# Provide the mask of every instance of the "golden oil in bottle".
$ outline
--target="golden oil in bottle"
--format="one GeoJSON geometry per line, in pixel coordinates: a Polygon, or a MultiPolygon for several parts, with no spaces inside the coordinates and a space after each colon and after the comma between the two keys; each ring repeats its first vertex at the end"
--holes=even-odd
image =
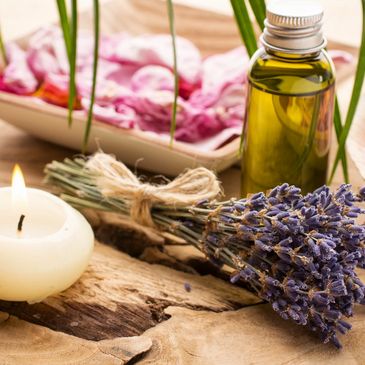
{"type": "Polygon", "coordinates": [[[308,0],[277,0],[269,3],[262,42],[264,46],[256,52],[251,61],[249,73],[249,87],[246,117],[244,128],[244,147],[242,161],[242,195],[267,190],[279,184],[287,182],[302,188],[303,192],[311,191],[325,183],[326,179],[333,121],[335,76],[329,55],[324,51],[325,41],[321,30],[323,11],[319,4],[308,0]]]}

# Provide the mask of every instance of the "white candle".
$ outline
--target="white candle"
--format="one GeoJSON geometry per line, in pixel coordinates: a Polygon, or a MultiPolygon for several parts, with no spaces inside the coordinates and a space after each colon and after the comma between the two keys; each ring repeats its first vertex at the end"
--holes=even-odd
{"type": "Polygon", "coordinates": [[[50,295],[63,291],[73,284],[81,275],[86,268],[92,253],[94,242],[93,232],[89,224],[81,214],[69,205],[57,197],[42,190],[26,188],[18,170],[13,181],[13,188],[9,187],[0,188],[0,300],[38,302],[50,295]],[[25,215],[21,231],[17,230],[21,214],[25,215]]]}

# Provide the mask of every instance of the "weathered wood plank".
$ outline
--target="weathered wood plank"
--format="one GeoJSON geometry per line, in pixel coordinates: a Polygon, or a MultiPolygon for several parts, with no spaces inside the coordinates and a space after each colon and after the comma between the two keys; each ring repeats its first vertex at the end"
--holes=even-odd
{"type": "Polygon", "coordinates": [[[198,312],[181,308],[169,307],[165,311],[172,318],[145,332],[144,336],[154,339],[152,348],[138,364],[145,365],[151,364],[168,365],[172,364],[217,365],[223,364],[236,365],[246,364],[263,365],[269,364],[274,365],[363,365],[365,361],[365,306],[356,306],[356,316],[350,320],[353,326],[352,332],[340,338],[344,346],[343,350],[338,350],[331,344],[323,345],[311,331],[290,321],[284,321],[271,309],[270,305],[259,304],[254,306],[234,311],[220,313],[204,312],[198,312]]]}
{"type": "Polygon", "coordinates": [[[125,364],[132,359],[148,350],[151,346],[152,342],[148,337],[138,337],[118,338],[96,342],[88,341],[43,327],[26,322],[2,312],[0,312],[0,363],[6,365],[20,364],[23,365],[55,365],[59,364],[92,365],[120,365],[125,364]]]}
{"type": "Polygon", "coordinates": [[[111,339],[117,337],[133,336],[141,334],[149,328],[168,318],[163,309],[171,305],[200,310],[207,310],[216,312],[241,308],[246,305],[258,303],[259,299],[249,292],[222,280],[211,276],[200,276],[177,271],[160,265],[152,265],[133,258],[110,247],[101,244],[97,244],[89,267],[80,280],[68,290],[58,295],[48,298],[41,303],[32,305],[26,303],[0,302],[0,309],[23,319],[80,337],[91,340],[111,339]],[[191,292],[187,291],[185,287],[186,282],[191,286],[191,292]]]}

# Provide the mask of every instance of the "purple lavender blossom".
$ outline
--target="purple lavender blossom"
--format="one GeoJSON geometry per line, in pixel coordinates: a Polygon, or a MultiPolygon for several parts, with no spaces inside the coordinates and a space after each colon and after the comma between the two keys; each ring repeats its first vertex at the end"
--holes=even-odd
{"type": "MultiPolygon", "coordinates": [[[[237,201],[228,201],[223,204],[215,203],[200,204],[199,208],[209,212],[205,221],[200,217],[203,234],[203,251],[216,262],[230,265],[234,270],[231,279],[232,284],[242,280],[250,284],[260,297],[271,303],[274,310],[284,319],[290,319],[300,325],[308,326],[312,330],[318,332],[323,342],[331,341],[337,348],[342,347],[338,338],[338,333],[345,334],[352,326],[343,319],[352,316],[354,303],[365,303],[365,287],[355,272],[356,266],[365,267],[365,226],[356,224],[355,219],[365,211],[355,204],[365,199],[365,189],[361,189],[358,195],[351,192],[350,185],[343,185],[333,194],[328,187],[324,186],[303,197],[299,188],[284,184],[273,189],[267,194],[259,193],[237,201]]],[[[192,217],[191,221],[197,230],[198,218],[192,217]]]]}

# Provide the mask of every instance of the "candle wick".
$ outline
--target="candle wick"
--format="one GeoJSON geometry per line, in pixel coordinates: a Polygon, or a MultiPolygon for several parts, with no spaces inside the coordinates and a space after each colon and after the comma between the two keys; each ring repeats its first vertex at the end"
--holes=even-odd
{"type": "Polygon", "coordinates": [[[23,213],[20,217],[17,228],[17,231],[20,232],[22,231],[23,224],[25,217],[25,216],[23,213]]]}

